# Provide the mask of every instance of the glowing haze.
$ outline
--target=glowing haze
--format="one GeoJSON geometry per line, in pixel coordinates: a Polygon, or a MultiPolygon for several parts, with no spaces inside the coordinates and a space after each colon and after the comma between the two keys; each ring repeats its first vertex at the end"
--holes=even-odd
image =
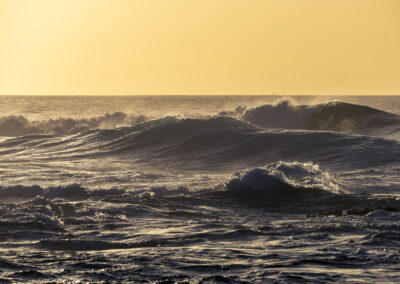
{"type": "Polygon", "coordinates": [[[34,0],[0,0],[0,94],[68,94],[72,95],[185,94],[400,94],[400,1],[396,0],[34,0]]]}

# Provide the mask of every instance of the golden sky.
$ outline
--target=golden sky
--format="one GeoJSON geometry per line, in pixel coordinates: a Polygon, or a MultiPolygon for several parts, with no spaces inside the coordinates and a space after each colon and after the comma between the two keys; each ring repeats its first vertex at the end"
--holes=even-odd
{"type": "Polygon", "coordinates": [[[400,0],[0,0],[0,94],[91,95],[167,94],[400,94],[400,0]]]}

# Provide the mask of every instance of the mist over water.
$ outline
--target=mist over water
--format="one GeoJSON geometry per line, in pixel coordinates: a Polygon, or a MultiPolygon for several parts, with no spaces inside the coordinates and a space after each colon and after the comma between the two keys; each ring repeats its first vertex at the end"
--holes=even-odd
{"type": "Polygon", "coordinates": [[[314,282],[399,282],[400,241],[400,97],[318,97],[226,96],[182,97],[166,96],[162,97],[1,97],[0,116],[0,213],[1,277],[3,281],[40,282],[64,281],[115,282],[217,283],[314,282]]]}

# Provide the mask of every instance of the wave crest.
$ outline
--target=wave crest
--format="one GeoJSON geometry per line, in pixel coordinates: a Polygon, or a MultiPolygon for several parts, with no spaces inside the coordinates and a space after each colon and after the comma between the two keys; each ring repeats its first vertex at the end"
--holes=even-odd
{"type": "Polygon", "coordinates": [[[289,191],[304,191],[305,189],[316,190],[320,190],[329,193],[342,193],[338,185],[331,177],[329,173],[321,171],[318,165],[311,163],[289,162],[284,162],[280,161],[280,162],[270,164],[264,167],[251,169],[246,171],[243,173],[236,173],[234,178],[229,181],[226,185],[228,189],[236,191],[253,192],[271,195],[280,195],[289,191]]]}
{"type": "Polygon", "coordinates": [[[301,129],[308,130],[325,130],[334,131],[355,133],[359,134],[388,135],[398,132],[400,123],[400,116],[366,106],[359,105],[336,101],[315,105],[293,105],[288,101],[283,101],[276,104],[259,106],[246,111],[243,116],[244,120],[263,128],[301,129]]]}
{"type": "Polygon", "coordinates": [[[122,112],[108,113],[100,116],[84,119],[62,118],[39,121],[32,121],[23,116],[17,116],[13,115],[0,118],[0,136],[8,136],[12,137],[33,134],[70,135],[94,130],[111,129],[123,127],[133,127],[141,125],[137,130],[148,130],[152,128],[169,128],[178,127],[177,134],[191,131],[225,129],[241,129],[251,127],[290,129],[314,130],[346,132],[378,136],[397,137],[400,130],[400,116],[369,107],[337,101],[315,105],[293,105],[288,101],[282,101],[275,104],[268,104],[248,109],[244,105],[240,105],[233,111],[221,111],[218,116],[210,117],[206,116],[193,118],[189,115],[184,118],[180,116],[159,118],[151,121],[147,117],[130,115],[122,112]]]}
{"type": "Polygon", "coordinates": [[[33,134],[71,135],[94,129],[110,129],[119,127],[134,126],[147,120],[144,116],[131,116],[121,112],[116,112],[111,114],[107,113],[101,116],[84,119],[65,118],[61,117],[57,119],[52,119],[41,121],[29,121],[26,117],[13,115],[0,118],[0,136],[7,136],[12,137],[33,134]]]}

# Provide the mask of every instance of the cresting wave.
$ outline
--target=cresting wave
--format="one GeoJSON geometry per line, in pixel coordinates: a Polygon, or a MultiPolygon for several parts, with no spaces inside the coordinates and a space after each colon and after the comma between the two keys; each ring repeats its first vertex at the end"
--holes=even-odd
{"type": "Polygon", "coordinates": [[[25,206],[30,199],[35,204],[47,204],[54,201],[58,203],[63,200],[67,202],[86,201],[100,201],[113,203],[140,204],[146,204],[151,207],[177,202],[191,206],[200,202],[228,202],[243,203],[251,206],[269,208],[275,210],[283,210],[289,212],[303,212],[322,214],[327,211],[353,210],[358,214],[363,212],[366,214],[378,208],[389,208],[400,212],[400,200],[396,198],[354,194],[336,182],[334,178],[326,171],[322,171],[318,165],[313,163],[289,162],[280,162],[269,163],[263,167],[259,167],[235,173],[224,182],[209,188],[189,188],[182,186],[171,188],[164,186],[154,186],[144,190],[100,189],[89,189],[77,184],[62,186],[53,186],[44,188],[36,185],[32,186],[25,186],[19,185],[0,188],[0,198],[3,202],[26,202],[21,204],[25,206]]]}
{"type": "Polygon", "coordinates": [[[217,187],[212,191],[211,195],[226,200],[231,200],[245,204],[254,207],[260,207],[268,209],[296,213],[303,213],[307,212],[311,214],[324,215],[365,215],[376,210],[383,210],[389,212],[400,212],[400,199],[388,196],[384,197],[355,193],[340,184],[327,171],[322,171],[318,165],[310,162],[305,163],[297,162],[285,162],[281,161],[268,164],[268,166],[254,168],[240,172],[234,174],[232,178],[224,184],[224,191],[217,187]]]}
{"type": "Polygon", "coordinates": [[[325,130],[363,134],[374,135],[386,135],[395,134],[400,131],[400,116],[365,106],[335,101],[323,104],[313,105],[302,105],[294,106],[288,101],[283,101],[277,104],[261,106],[247,110],[243,115],[243,119],[256,125],[263,128],[301,129],[308,130],[325,130]]]}
{"type": "Polygon", "coordinates": [[[85,119],[61,118],[42,121],[30,121],[25,117],[20,115],[18,116],[14,115],[2,117],[0,119],[0,136],[7,136],[12,137],[33,134],[67,135],[69,135],[88,131],[94,129],[108,129],[120,127],[133,126],[145,121],[147,119],[143,116],[131,116],[121,112],[116,112],[112,114],[106,114],[102,116],[85,119]]]}
{"type": "Polygon", "coordinates": [[[334,162],[341,167],[358,168],[386,165],[399,162],[400,143],[396,140],[334,132],[287,130],[262,130],[247,122],[229,117],[214,117],[203,119],[185,119],[169,117],[142,123],[132,127],[89,131],[71,136],[60,137],[56,136],[41,135],[17,137],[0,142],[0,156],[19,155],[24,159],[30,155],[25,149],[31,149],[32,158],[44,159],[51,153],[51,160],[56,157],[69,158],[97,158],[106,155],[116,157],[131,155],[155,161],[160,158],[163,163],[171,161],[175,163],[184,162],[190,159],[193,163],[197,161],[210,166],[214,163],[223,164],[234,159],[242,162],[249,161],[258,163],[280,160],[291,161],[295,160],[306,161],[312,161],[316,163],[334,162]]]}
{"type": "Polygon", "coordinates": [[[179,186],[175,189],[169,189],[164,186],[159,186],[151,187],[149,191],[127,191],[119,189],[98,189],[94,190],[88,189],[78,184],[73,184],[65,186],[54,186],[43,188],[37,185],[29,186],[20,185],[5,187],[0,187],[0,198],[3,200],[27,200],[36,198],[53,199],[63,199],[72,201],[76,200],[97,199],[107,198],[111,196],[145,196],[143,195],[158,196],[191,195],[206,194],[223,189],[228,192],[240,192],[252,196],[253,193],[259,194],[269,197],[279,196],[283,198],[292,198],[286,194],[295,193],[317,192],[324,194],[346,194],[331,177],[329,173],[321,171],[318,165],[311,163],[289,162],[281,162],[270,163],[264,167],[254,168],[241,173],[237,172],[225,183],[217,185],[213,188],[200,190],[191,190],[183,186],[179,186]]]}
{"type": "Polygon", "coordinates": [[[282,190],[286,190],[290,191],[301,190],[307,191],[307,189],[324,191],[328,193],[344,193],[336,182],[330,177],[329,173],[321,171],[318,165],[312,163],[286,162],[279,161],[281,162],[272,163],[264,167],[251,169],[243,173],[236,173],[234,178],[229,181],[226,185],[228,189],[236,191],[256,192],[268,195],[280,195],[282,190]]]}
{"type": "Polygon", "coordinates": [[[196,196],[199,193],[207,193],[214,191],[223,190],[229,192],[239,192],[251,195],[257,193],[270,197],[280,195],[285,196],[287,190],[298,191],[300,192],[306,189],[312,192],[314,190],[330,193],[339,192],[338,186],[330,179],[329,174],[320,171],[318,165],[310,163],[288,163],[281,162],[277,163],[273,163],[262,168],[256,168],[249,170],[244,173],[236,173],[227,182],[215,186],[215,188],[191,190],[182,186],[175,188],[169,188],[165,186],[153,186],[147,191],[143,190],[139,191],[128,191],[117,189],[101,189],[91,190],[79,184],[72,184],[64,186],[58,186],[42,187],[37,185],[29,186],[19,185],[4,187],[0,187],[0,196],[1,200],[18,201],[29,200],[37,198],[50,200],[57,199],[63,199],[69,201],[75,201],[91,199],[101,199],[111,197],[118,198],[151,196],[164,197],[180,195],[192,195],[196,196]]]}
{"type": "MultiPolygon", "coordinates": [[[[315,105],[293,105],[288,101],[282,101],[276,104],[268,104],[246,110],[246,106],[240,105],[233,111],[221,111],[218,116],[233,117],[250,123],[255,126],[267,129],[273,128],[307,130],[324,130],[371,135],[383,135],[390,136],[400,131],[400,116],[369,107],[336,101],[315,105]]],[[[68,135],[80,133],[98,129],[112,129],[122,127],[133,127],[150,119],[140,115],[135,116],[120,112],[84,119],[62,118],[39,121],[30,121],[26,117],[13,115],[0,118],[0,136],[12,137],[33,134],[68,135]]],[[[155,121],[163,121],[162,118],[155,121]]]]}

